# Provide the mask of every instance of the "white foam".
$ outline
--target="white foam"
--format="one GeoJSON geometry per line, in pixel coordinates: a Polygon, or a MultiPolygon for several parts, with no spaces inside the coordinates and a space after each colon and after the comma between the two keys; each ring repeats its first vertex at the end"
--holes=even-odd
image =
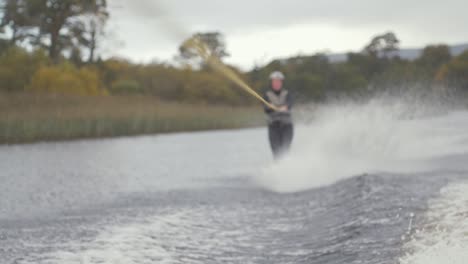
{"type": "MultiPolygon", "coordinates": [[[[237,226],[233,227],[224,227],[220,229],[219,224],[227,219],[236,219],[237,212],[213,211],[211,207],[203,208],[188,208],[175,211],[160,212],[158,215],[144,216],[128,223],[117,223],[110,225],[106,225],[92,241],[73,241],[66,245],[53,245],[54,251],[42,254],[35,254],[23,260],[22,264],[38,263],[51,264],[116,264],[149,263],[205,263],[204,259],[211,256],[222,262],[229,262],[235,260],[230,255],[222,252],[236,252],[236,246],[249,245],[255,230],[244,231],[237,226]]],[[[241,263],[249,263],[244,261],[235,261],[241,263]]]]}
{"type": "MultiPolygon", "coordinates": [[[[145,218],[140,221],[126,224],[117,224],[106,227],[102,229],[97,237],[91,241],[86,242],[82,241],[76,241],[65,244],[55,245],[56,250],[48,253],[31,255],[29,258],[23,260],[22,264],[37,263],[44,263],[91,264],[97,263],[104,264],[158,263],[175,263],[174,256],[164,247],[166,242],[169,247],[172,240],[167,232],[173,231],[173,226],[177,226],[183,217],[184,211],[179,212],[163,214],[157,217],[145,218]]],[[[179,231],[183,234],[183,229],[179,231]]]]}
{"type": "Polygon", "coordinates": [[[468,112],[456,112],[427,118],[426,111],[422,111],[423,107],[417,107],[400,102],[387,102],[383,100],[374,100],[366,104],[343,104],[319,107],[313,114],[315,117],[313,123],[296,127],[296,137],[290,153],[283,159],[266,167],[263,171],[255,180],[262,186],[277,192],[294,192],[330,184],[342,179],[366,173],[385,172],[410,173],[440,169],[430,160],[448,155],[454,155],[468,152],[467,136],[468,112]]]}
{"type": "Polygon", "coordinates": [[[468,264],[468,182],[464,182],[450,185],[441,190],[441,196],[431,201],[429,209],[425,217],[424,225],[413,232],[412,239],[406,244],[404,248],[407,253],[400,260],[400,264],[468,264]]]}
{"type": "Polygon", "coordinates": [[[40,247],[46,247],[45,253],[33,253],[22,260],[19,264],[102,264],[173,263],[198,263],[202,264],[207,262],[228,263],[259,263],[265,256],[255,252],[267,252],[272,255],[289,256],[313,254],[314,248],[304,248],[290,245],[286,247],[283,239],[278,239],[278,235],[287,232],[300,232],[303,228],[302,222],[304,217],[311,217],[319,210],[315,203],[309,203],[306,215],[298,209],[296,214],[288,214],[278,215],[278,209],[275,205],[262,208],[262,215],[267,217],[259,217],[258,207],[240,204],[235,207],[230,206],[204,205],[179,208],[165,208],[149,214],[131,215],[127,221],[120,218],[113,220],[109,218],[110,223],[103,223],[92,227],[99,232],[95,237],[77,239],[63,244],[59,242],[56,244],[38,245],[36,252],[41,252],[40,247]]]}

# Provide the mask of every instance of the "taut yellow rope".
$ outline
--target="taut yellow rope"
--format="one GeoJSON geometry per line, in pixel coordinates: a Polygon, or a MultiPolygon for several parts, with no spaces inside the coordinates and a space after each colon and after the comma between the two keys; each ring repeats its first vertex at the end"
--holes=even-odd
{"type": "Polygon", "coordinates": [[[193,48],[200,57],[214,70],[236,84],[245,91],[273,110],[279,110],[277,107],[267,101],[261,96],[238,76],[234,71],[225,65],[216,57],[211,55],[208,50],[207,46],[200,38],[194,37],[184,43],[185,48],[193,48]]]}

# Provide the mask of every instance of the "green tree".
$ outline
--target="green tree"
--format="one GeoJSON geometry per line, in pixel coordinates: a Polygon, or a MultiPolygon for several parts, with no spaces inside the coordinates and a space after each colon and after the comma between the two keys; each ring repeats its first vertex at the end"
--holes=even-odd
{"type": "Polygon", "coordinates": [[[137,79],[141,85],[142,92],[146,94],[156,96],[162,99],[169,100],[182,100],[185,83],[185,80],[189,78],[188,76],[193,74],[192,69],[181,69],[162,64],[152,63],[147,65],[142,65],[137,68],[137,79]]]}
{"type": "MultiPolygon", "coordinates": [[[[61,52],[67,49],[71,49],[75,46],[87,44],[91,41],[84,36],[86,32],[86,26],[83,21],[83,16],[88,16],[95,17],[102,13],[106,12],[107,4],[106,0],[29,0],[36,1],[34,13],[39,20],[39,28],[40,34],[36,40],[36,44],[46,47],[49,53],[50,58],[56,61],[60,58],[61,52]]],[[[90,44],[93,50],[95,48],[90,44]]]]}
{"type": "Polygon", "coordinates": [[[29,84],[33,75],[40,67],[49,63],[48,58],[44,51],[39,50],[29,53],[22,48],[13,46],[0,55],[0,91],[13,92],[19,92],[24,91],[29,84]]]}
{"type": "Polygon", "coordinates": [[[101,0],[90,4],[89,8],[89,12],[83,19],[84,32],[79,35],[80,44],[88,50],[88,63],[91,63],[95,61],[96,54],[96,50],[99,46],[101,38],[105,34],[104,29],[108,19],[109,19],[109,13],[107,10],[107,5],[105,0],[101,0]]]}
{"type": "Polygon", "coordinates": [[[424,75],[432,79],[440,67],[450,61],[452,57],[449,47],[446,45],[431,45],[433,46],[428,46],[424,48],[421,55],[415,62],[420,70],[423,71],[424,75]]]}
{"type": "Polygon", "coordinates": [[[2,14],[0,27],[1,27],[4,34],[7,28],[9,31],[9,35],[7,37],[11,45],[15,45],[27,39],[27,37],[31,36],[31,30],[36,26],[31,10],[34,4],[31,0],[4,0],[0,2],[2,6],[2,14]]]}
{"type": "Polygon", "coordinates": [[[399,40],[393,32],[388,32],[381,35],[378,35],[374,37],[371,41],[364,49],[364,51],[368,54],[372,56],[380,56],[387,57],[393,52],[397,51],[399,48],[399,40]]]}
{"type": "Polygon", "coordinates": [[[207,67],[196,48],[192,45],[191,45],[194,41],[201,44],[205,46],[209,56],[211,56],[221,60],[230,55],[226,50],[226,45],[223,34],[219,32],[208,32],[204,33],[196,33],[190,38],[186,40],[180,45],[179,50],[179,54],[178,58],[195,66],[207,67]]]}
{"type": "Polygon", "coordinates": [[[383,60],[375,56],[370,55],[365,53],[347,53],[347,64],[349,64],[353,67],[362,75],[369,81],[372,80],[375,75],[381,73],[384,68],[384,64],[383,60]]]}
{"type": "Polygon", "coordinates": [[[110,88],[118,80],[132,80],[135,75],[135,66],[128,61],[123,59],[112,58],[107,60],[103,61],[97,63],[97,67],[99,68],[100,74],[105,86],[110,88]]]}
{"type": "Polygon", "coordinates": [[[452,60],[441,67],[436,76],[436,80],[444,83],[455,88],[459,88],[467,92],[468,92],[468,51],[467,51],[454,58],[452,60]]]}
{"type": "Polygon", "coordinates": [[[364,76],[360,74],[357,68],[351,64],[347,63],[342,63],[333,65],[333,69],[329,84],[328,85],[327,95],[337,96],[338,95],[345,95],[350,96],[363,95],[363,91],[367,91],[366,90],[368,83],[364,76]]]}

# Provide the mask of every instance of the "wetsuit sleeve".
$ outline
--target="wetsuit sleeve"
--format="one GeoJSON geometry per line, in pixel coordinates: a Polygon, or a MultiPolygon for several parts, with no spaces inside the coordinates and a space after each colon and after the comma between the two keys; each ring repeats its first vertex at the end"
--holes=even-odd
{"type": "Polygon", "coordinates": [[[289,110],[291,110],[294,104],[294,98],[292,94],[290,93],[292,92],[288,92],[288,94],[286,100],[288,107],[289,110]]]}
{"type": "MultiPolygon", "coordinates": [[[[264,110],[266,114],[270,114],[271,113],[275,111],[269,107],[268,106],[264,104],[264,110]]],[[[267,102],[271,103],[267,95],[266,96],[266,92],[265,92],[263,97],[267,102]]]]}

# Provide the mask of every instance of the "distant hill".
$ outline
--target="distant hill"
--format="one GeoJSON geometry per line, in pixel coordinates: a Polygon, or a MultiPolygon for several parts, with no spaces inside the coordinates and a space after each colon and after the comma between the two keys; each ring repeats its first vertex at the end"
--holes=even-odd
{"type": "MultiPolygon", "coordinates": [[[[407,49],[400,49],[397,53],[400,57],[406,59],[413,60],[417,58],[421,55],[423,48],[409,48],[407,49]]],[[[468,50],[468,44],[459,44],[461,45],[456,45],[450,46],[450,49],[453,56],[456,56],[460,54],[466,50],[468,50]]],[[[347,57],[347,53],[338,53],[336,54],[332,54],[328,55],[329,58],[331,62],[341,62],[346,61],[347,57]]]]}

